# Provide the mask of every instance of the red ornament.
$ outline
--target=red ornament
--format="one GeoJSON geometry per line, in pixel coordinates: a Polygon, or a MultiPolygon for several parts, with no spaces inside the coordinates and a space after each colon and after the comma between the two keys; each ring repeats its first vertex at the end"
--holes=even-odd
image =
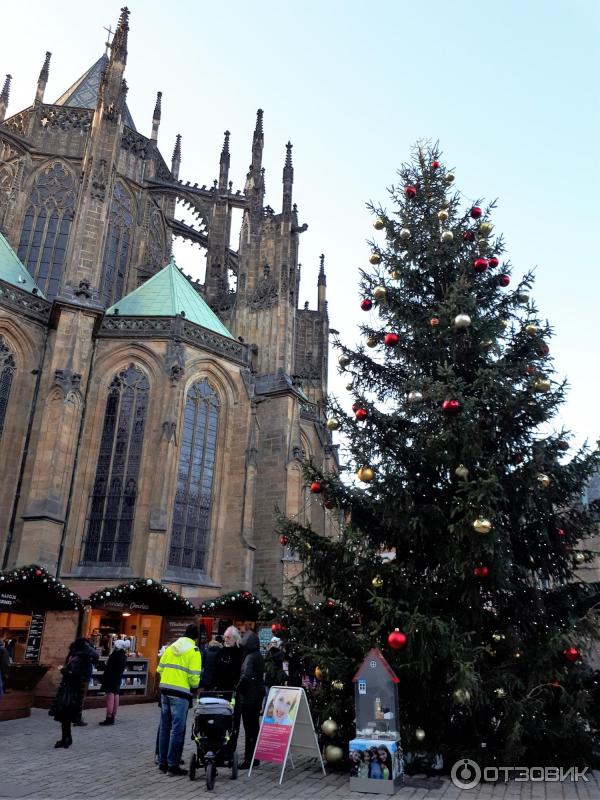
{"type": "Polygon", "coordinates": [[[494,268],[498,266],[499,264],[499,260],[497,257],[493,256],[488,260],[488,264],[490,268],[494,268]]]}
{"type": "Polygon", "coordinates": [[[473,241],[475,237],[473,231],[468,230],[463,233],[463,240],[469,242],[473,241]]]}
{"type": "Polygon", "coordinates": [[[487,259],[481,257],[476,259],[475,259],[473,263],[473,267],[475,271],[481,273],[486,271],[488,267],[489,263],[487,259]]]}
{"type": "Polygon", "coordinates": [[[405,189],[405,194],[407,198],[411,199],[415,197],[417,193],[416,187],[412,186],[407,186],[405,189]]]}
{"type": "Polygon", "coordinates": [[[329,510],[333,508],[334,506],[334,502],[330,499],[328,499],[324,501],[324,507],[329,510]]]}
{"type": "Polygon", "coordinates": [[[41,576],[42,575],[42,571],[40,569],[36,569],[34,573],[36,577],[37,576],[41,576]]]}
{"type": "Polygon", "coordinates": [[[475,219],[479,219],[482,215],[483,213],[481,208],[476,206],[475,206],[471,208],[470,214],[471,218],[475,219]]]}
{"type": "Polygon", "coordinates": [[[276,636],[284,630],[283,626],[279,623],[274,623],[271,627],[272,632],[274,636],[276,636]]]}
{"type": "Polygon", "coordinates": [[[580,657],[580,653],[578,649],[572,646],[563,650],[563,654],[566,659],[572,663],[576,661],[580,657]]]}
{"type": "Polygon", "coordinates": [[[549,355],[549,346],[545,343],[541,343],[538,347],[536,351],[537,353],[540,357],[545,357],[549,355]]]}
{"type": "Polygon", "coordinates": [[[561,440],[557,442],[557,449],[558,449],[562,451],[567,451],[569,448],[569,443],[563,440],[561,440]]]}
{"type": "Polygon", "coordinates": [[[286,546],[288,543],[288,537],[284,535],[282,535],[281,537],[280,535],[279,541],[282,546],[286,546]]]}
{"type": "Polygon", "coordinates": [[[478,566],[474,568],[473,572],[474,576],[480,578],[486,578],[489,574],[489,568],[484,565],[482,566],[478,566]]]}
{"type": "Polygon", "coordinates": [[[352,409],[354,413],[355,412],[361,407],[359,403],[357,402],[356,402],[352,405],[352,409]]]}
{"type": "Polygon", "coordinates": [[[407,636],[398,629],[396,629],[391,633],[390,633],[387,640],[390,647],[395,650],[399,650],[405,646],[407,641],[407,636]]]}
{"type": "Polygon", "coordinates": [[[394,347],[398,345],[399,339],[398,335],[394,333],[387,333],[384,338],[384,344],[389,347],[394,347]]]}
{"type": "Polygon", "coordinates": [[[566,532],[564,529],[560,528],[558,529],[557,530],[557,535],[562,537],[566,536],[566,532]]]}
{"type": "Polygon", "coordinates": [[[461,407],[459,401],[455,399],[448,399],[443,401],[442,406],[443,411],[449,416],[457,415],[460,411],[461,407]]]}
{"type": "Polygon", "coordinates": [[[510,284],[510,276],[506,274],[503,274],[498,277],[498,281],[501,286],[506,287],[510,284]]]}
{"type": "Polygon", "coordinates": [[[431,168],[434,169],[434,170],[439,168],[440,166],[440,162],[436,160],[435,160],[431,162],[431,168]]]}
{"type": "Polygon", "coordinates": [[[363,311],[368,311],[372,308],[373,302],[369,299],[367,298],[362,300],[360,306],[363,311]]]}
{"type": "Polygon", "coordinates": [[[368,418],[368,413],[366,409],[362,408],[358,408],[355,413],[355,416],[358,421],[363,421],[368,418]]]}
{"type": "Polygon", "coordinates": [[[317,494],[322,492],[322,484],[316,481],[311,483],[310,487],[310,491],[313,493],[317,494]]]}

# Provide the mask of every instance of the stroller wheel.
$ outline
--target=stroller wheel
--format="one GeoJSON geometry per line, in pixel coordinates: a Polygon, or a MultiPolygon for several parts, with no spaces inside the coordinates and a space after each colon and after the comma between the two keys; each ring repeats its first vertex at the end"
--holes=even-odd
{"type": "Polygon", "coordinates": [[[198,763],[196,754],[192,754],[190,759],[189,770],[189,778],[191,781],[195,780],[198,763]]]}
{"type": "Polygon", "coordinates": [[[237,751],[233,753],[231,764],[231,779],[235,781],[238,777],[238,773],[239,765],[238,755],[237,751]]]}
{"type": "Polygon", "coordinates": [[[206,765],[206,782],[207,790],[211,791],[214,787],[216,775],[216,767],[214,761],[208,761],[206,765]]]}

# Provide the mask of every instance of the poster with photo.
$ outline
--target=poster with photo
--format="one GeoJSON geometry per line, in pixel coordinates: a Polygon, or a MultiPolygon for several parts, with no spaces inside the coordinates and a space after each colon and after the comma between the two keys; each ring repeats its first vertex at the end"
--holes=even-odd
{"type": "Polygon", "coordinates": [[[361,738],[352,740],[349,744],[350,776],[352,778],[375,780],[396,781],[403,773],[402,751],[399,742],[393,740],[375,739],[365,739],[361,738]]]}

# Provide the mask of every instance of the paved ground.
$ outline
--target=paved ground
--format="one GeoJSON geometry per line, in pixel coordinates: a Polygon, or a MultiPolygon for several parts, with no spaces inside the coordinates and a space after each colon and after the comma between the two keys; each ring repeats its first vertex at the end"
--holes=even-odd
{"type": "MultiPolygon", "coordinates": [[[[37,800],[62,800],[66,798],[97,800],[189,800],[206,795],[206,787],[201,775],[194,783],[186,777],[169,777],[158,772],[153,760],[158,713],[157,707],[151,704],[123,708],[114,727],[106,728],[96,725],[104,716],[101,710],[85,711],[88,727],[74,729],[74,745],[68,750],[55,750],[52,745],[59,737],[59,726],[42,710],[34,710],[31,718],[0,723],[0,798],[33,798],[37,800]]],[[[232,782],[226,770],[220,770],[212,797],[251,800],[302,800],[315,798],[356,800],[386,796],[349,792],[348,776],[334,773],[323,776],[316,762],[304,759],[287,772],[282,787],[278,786],[278,769],[264,764],[248,778],[246,774],[232,782]]],[[[590,782],[560,783],[516,782],[480,785],[471,790],[461,791],[446,779],[407,778],[405,786],[394,795],[401,800],[590,800],[600,800],[600,772],[589,776],[590,782]]],[[[184,755],[189,759],[191,743],[187,740],[184,755]]]]}

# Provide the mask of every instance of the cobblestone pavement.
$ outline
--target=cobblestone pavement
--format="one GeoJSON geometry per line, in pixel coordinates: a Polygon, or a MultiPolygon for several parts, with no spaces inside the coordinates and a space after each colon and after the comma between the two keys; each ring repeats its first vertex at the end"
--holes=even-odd
{"type": "MultiPolygon", "coordinates": [[[[99,727],[97,723],[105,716],[101,709],[85,711],[88,727],[73,729],[74,745],[68,750],[55,750],[53,746],[59,735],[60,726],[49,717],[46,711],[34,709],[31,718],[0,723],[0,798],[33,798],[41,800],[62,800],[66,798],[97,800],[189,800],[207,795],[203,774],[193,783],[186,777],[172,777],[161,774],[152,762],[159,711],[154,704],[122,707],[115,727],[99,727]]],[[[334,773],[324,776],[314,760],[303,759],[287,769],[282,787],[278,785],[279,770],[273,765],[263,764],[249,777],[242,773],[237,781],[230,780],[228,769],[220,769],[212,797],[246,800],[302,800],[314,798],[358,800],[386,796],[350,792],[348,775],[334,773]]],[[[403,800],[521,800],[600,800],[600,773],[589,774],[589,781],[557,783],[519,782],[480,785],[471,790],[459,790],[448,779],[407,777],[405,785],[394,796],[403,800]]],[[[187,739],[183,756],[189,758],[192,751],[191,742],[187,739]]]]}

